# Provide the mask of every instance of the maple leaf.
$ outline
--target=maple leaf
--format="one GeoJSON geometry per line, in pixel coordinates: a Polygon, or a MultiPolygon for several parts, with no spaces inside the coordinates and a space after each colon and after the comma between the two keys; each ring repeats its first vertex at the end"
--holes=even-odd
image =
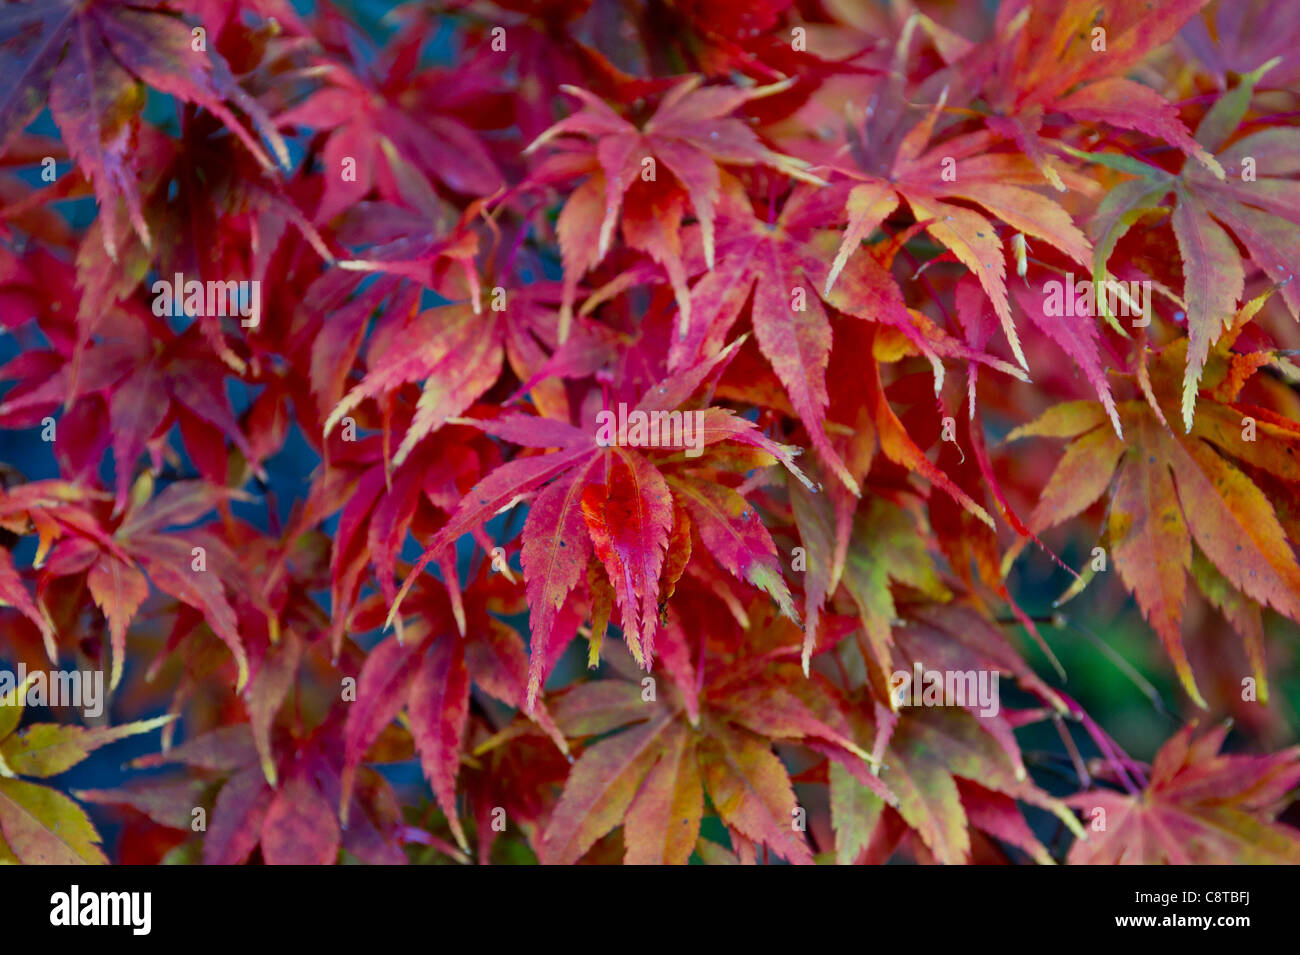
{"type": "Polygon", "coordinates": [[[115,260],[119,241],[113,225],[118,198],[125,202],[132,224],[147,248],[151,242],[135,183],[137,172],[133,151],[134,130],[145,101],[138,82],[210,111],[238,136],[265,167],[271,168],[271,159],[226,104],[231,103],[248,113],[284,168],[290,166],[287,147],[258,103],[235,80],[227,63],[214,50],[195,57],[189,28],[181,19],[113,0],[85,3],[72,0],[7,5],[0,26],[0,64],[14,80],[7,95],[0,99],[0,143],[27,124],[47,100],[75,160],[88,171],[105,214],[104,246],[115,260]]]}
{"type": "Polygon", "coordinates": [[[498,323],[483,321],[469,305],[450,305],[424,312],[391,334],[420,342],[419,349],[388,348],[382,352],[386,357],[332,409],[323,426],[326,437],[340,420],[367,398],[383,395],[411,381],[425,382],[412,424],[393,457],[393,464],[400,467],[419,440],[465,410],[495,383],[500,373],[503,353],[498,323]]]}
{"type": "MultiPolygon", "coordinates": [[[[831,348],[831,326],[816,291],[823,268],[820,251],[807,242],[808,231],[822,223],[828,210],[826,202],[810,190],[799,190],[788,200],[776,222],[764,225],[749,212],[747,200],[729,191],[719,209],[726,218],[719,246],[719,265],[693,286],[690,296],[695,312],[705,319],[694,326],[679,350],[682,356],[691,354],[705,338],[721,340],[753,289],[753,327],[758,346],[782,382],[814,445],[828,465],[855,494],[858,487],[827,439],[823,428],[828,397],[824,374],[831,348]]],[[[888,303],[902,311],[901,298],[888,303]]],[[[708,253],[714,237],[707,235],[705,248],[708,253]]],[[[688,319],[683,312],[683,329],[688,319]]]]}
{"type": "MultiPolygon", "coordinates": [[[[515,415],[492,421],[474,421],[483,430],[523,446],[560,449],[548,454],[516,458],[489,474],[474,487],[431,543],[393,601],[388,622],[393,620],[408,589],[424,569],[461,535],[473,530],[526,496],[538,495],[524,526],[524,567],[533,637],[528,702],[530,708],[544,679],[547,662],[562,648],[551,645],[551,629],[565,597],[578,584],[589,553],[594,553],[603,566],[622,617],[624,636],[634,657],[648,667],[653,657],[653,640],[658,621],[659,581],[673,520],[670,489],[661,473],[644,453],[620,447],[600,447],[594,434],[560,421],[515,415]]],[[[721,558],[729,570],[773,592],[793,614],[785,588],[768,557],[773,551],[765,534],[751,527],[742,533],[737,516],[719,512],[716,505],[704,509],[706,545],[727,555],[721,558]],[[734,538],[743,533],[739,550],[734,538]],[[754,558],[746,551],[758,547],[754,558]]],[[[701,448],[730,441],[758,449],[763,465],[780,461],[797,473],[788,450],[755,431],[751,423],[721,409],[706,409],[695,437],[701,448]]],[[[695,389],[677,382],[651,388],[636,410],[646,413],[657,404],[671,407],[682,393],[695,389]]],[[[697,511],[710,499],[696,491],[685,495],[697,511]]]]}
{"type": "MultiPolygon", "coordinates": [[[[364,378],[341,398],[324,420],[323,431],[326,438],[340,421],[367,399],[383,399],[410,382],[424,383],[410,424],[392,459],[392,466],[400,467],[420,441],[466,411],[496,383],[507,366],[526,381],[542,356],[537,340],[555,342],[555,316],[551,299],[553,289],[545,282],[508,294],[501,309],[494,306],[487,317],[481,314],[478,302],[442,306],[415,314],[411,311],[373,334],[369,354],[376,357],[364,378]],[[400,347],[406,339],[420,343],[416,349],[400,347]]],[[[391,291],[400,308],[412,304],[406,293],[387,284],[377,284],[350,306],[345,320],[336,315],[330,323],[345,335],[356,334],[370,311],[391,291]]],[[[320,348],[318,381],[327,360],[338,361],[332,352],[320,348]]],[[[400,271],[400,263],[375,263],[383,271],[400,271]]],[[[339,341],[331,331],[329,344],[339,341]]]]}
{"type": "MultiPolygon", "coordinates": [[[[1275,509],[1250,476],[1256,469],[1291,482],[1299,478],[1294,459],[1300,436],[1294,426],[1270,428],[1260,446],[1242,439],[1241,413],[1230,406],[1205,404],[1190,435],[1169,431],[1160,405],[1139,400],[1119,404],[1118,412],[1133,445],[1126,446],[1114,434],[1097,428],[1102,411],[1094,402],[1079,402],[1056,406],[1034,422],[1012,431],[1009,439],[1049,434],[1071,440],[1027,522],[1036,533],[1081,513],[1110,489],[1110,502],[1106,528],[1115,565],[1146,618],[1161,639],[1189,696],[1204,707],[1182,645],[1181,630],[1187,573],[1193,569],[1193,545],[1225,581],[1251,601],[1295,619],[1300,615],[1300,567],[1275,509]]],[[[1183,339],[1166,348],[1150,372],[1155,395],[1170,403],[1188,341],[1183,339]]],[[[1244,632],[1259,682],[1266,687],[1258,635],[1249,629],[1244,632]]],[[[1225,606],[1215,578],[1201,572],[1213,604],[1225,606]]]]}
{"type": "Polygon", "coordinates": [[[327,173],[314,221],[326,223],[366,198],[373,189],[389,201],[401,201],[424,214],[437,213],[440,203],[428,179],[436,179],[455,192],[487,197],[500,189],[501,178],[494,161],[475,132],[446,110],[457,74],[444,75],[438,95],[431,95],[431,76],[416,70],[418,54],[428,37],[422,30],[407,28],[367,67],[355,72],[345,63],[322,57],[315,65],[327,83],[300,103],[275,116],[278,127],[301,127],[314,131],[329,131],[319,154],[327,173]]]}
{"type": "MultiPolygon", "coordinates": [[[[152,498],[153,480],[147,472],[138,478],[129,504],[114,532],[105,533],[95,516],[75,503],[85,491],[55,482],[35,482],[0,495],[0,512],[10,520],[30,520],[40,529],[41,541],[35,560],[38,567],[55,541],[67,537],[80,549],[65,567],[54,561],[43,570],[43,587],[52,577],[84,573],[90,594],[109,622],[113,664],[109,688],[118,687],[126,654],[126,629],[148,595],[148,582],[203,614],[219,638],[228,645],[238,667],[237,687],[242,690],[248,675],[247,657],[223,581],[205,570],[209,550],[214,564],[220,557],[220,543],[205,537],[202,549],[161,531],[170,526],[193,523],[222,502],[248,498],[236,490],[215,488],[202,482],[176,482],[152,498]],[[203,552],[204,570],[197,570],[196,553],[203,552]]],[[[12,567],[7,550],[0,557],[0,588],[0,597],[11,601],[42,627],[51,661],[58,662],[54,636],[37,604],[25,603],[17,576],[7,581],[5,570],[12,567]]]]}
{"type": "MultiPolygon", "coordinates": [[[[540,860],[562,864],[580,859],[603,835],[623,825],[627,863],[685,864],[698,843],[705,796],[734,836],[767,846],[793,863],[809,864],[814,860],[805,842],[791,831],[790,819],[796,802],[788,773],[770,746],[770,738],[810,741],[847,764],[865,763],[868,756],[852,739],[833,687],[819,676],[811,684],[794,661],[783,662],[738,651],[734,657],[718,649],[702,658],[708,677],[698,690],[690,650],[680,626],[669,626],[664,654],[671,680],[659,690],[664,699],[645,703],[638,685],[609,679],[575,687],[552,700],[557,723],[568,734],[588,737],[627,727],[588,746],[574,765],[541,842],[540,860]],[[723,669],[728,659],[739,668],[723,669]]],[[[755,636],[785,643],[784,656],[798,658],[798,634],[791,622],[776,623],[754,605],[751,620],[755,636]]],[[[891,799],[888,789],[865,774],[874,792],[891,799]]]]}
{"type": "MultiPolygon", "coordinates": [[[[1091,259],[1091,246],[1063,207],[1030,187],[1042,184],[1042,176],[1023,155],[991,151],[992,136],[976,134],[930,145],[936,123],[946,101],[946,93],[901,140],[894,155],[882,158],[878,149],[869,154],[864,143],[873,142],[880,123],[876,117],[851,144],[862,168],[879,172],[875,176],[840,166],[840,171],[861,182],[850,190],[847,200],[848,225],[824,285],[828,295],[855,249],[895,211],[900,198],[907,202],[917,223],[969,270],[986,293],[1019,366],[1028,367],[1010,309],[1006,283],[1006,254],[999,233],[981,213],[945,200],[958,199],[976,203],[1020,233],[1043,240],[1085,266],[1091,259]]],[[[890,88],[898,96],[902,90],[890,88]]]]}
{"type": "Polygon", "coordinates": [[[14,416],[43,414],[69,399],[75,376],[82,395],[103,395],[107,410],[97,423],[111,434],[103,435],[114,452],[115,511],[125,508],[138,457],[148,448],[155,457],[157,440],[171,422],[179,419],[190,450],[200,462],[212,461],[217,455],[203,453],[214,436],[219,448],[220,471],[209,475],[214,483],[225,484],[227,463],[222,437],[228,438],[253,466],[254,473],[264,480],[266,476],[257,454],[233,412],[225,392],[222,366],[203,345],[199,329],[192,327],[179,336],[159,331],[165,345],[156,349],[152,341],[113,342],[74,352],[73,357],[27,373],[0,405],[0,415],[14,416]]]}
{"type": "MultiPolygon", "coordinates": [[[[210,821],[202,842],[201,860],[204,864],[227,865],[242,864],[259,845],[264,863],[276,865],[334,864],[342,848],[364,862],[375,864],[403,864],[406,860],[399,846],[399,820],[394,817],[392,792],[378,775],[363,771],[365,784],[348,797],[351,825],[342,828],[336,810],[342,790],[338,762],[341,749],[338,725],[333,720],[319,727],[279,760],[279,785],[271,786],[264,775],[248,725],[224,726],[192,738],[166,752],[142,757],[131,764],[142,769],[180,764],[204,782],[210,797],[212,779],[221,780],[214,801],[209,802],[210,821]]],[[[188,830],[193,801],[186,807],[175,802],[188,794],[184,778],[161,777],[159,782],[139,784],[127,790],[83,793],[94,802],[142,807],[168,827],[182,821],[188,830]]]]}
{"type": "Polygon", "coordinates": [[[17,778],[22,775],[44,778],[62,773],[86,758],[92,751],[123,738],[146,733],[175,719],[169,716],[108,727],[87,728],[73,725],[33,724],[17,732],[30,685],[40,674],[32,673],[22,685],[12,686],[0,698],[0,862],[28,864],[108,864],[99,846],[100,838],[92,823],[76,803],[56,790],[17,778]]]}
{"type": "MultiPolygon", "coordinates": [[[[438,515],[456,509],[484,463],[500,459],[481,443],[445,451],[429,441],[421,445],[399,466],[393,469],[385,454],[389,442],[377,434],[358,442],[342,444],[344,452],[332,456],[327,479],[315,488],[308,499],[304,520],[315,523],[339,512],[338,534],[329,554],[329,586],[333,611],[328,637],[336,655],[341,649],[367,569],[371,569],[385,599],[393,599],[396,592],[395,576],[397,562],[408,532],[446,520],[438,515]]],[[[440,557],[439,565],[456,608],[460,600],[452,563],[440,557]]]]}
{"type": "Polygon", "coordinates": [[[1100,122],[1119,128],[1139,131],[1173,144],[1221,179],[1224,171],[1181,122],[1176,108],[1156,91],[1120,75],[1170,39],[1208,0],[1164,0],[1139,10],[1119,0],[1020,0],[998,7],[994,40],[970,51],[960,65],[961,81],[984,92],[990,114],[986,121],[991,130],[1015,142],[1060,192],[1066,189],[1053,149],[1060,143],[1041,134],[1046,117],[1062,113],[1080,122],[1100,122]]]}
{"type": "MultiPolygon", "coordinates": [[[[1230,72],[1245,75],[1262,63],[1293,48],[1300,26],[1293,9],[1280,4],[1257,3],[1245,8],[1232,9],[1219,4],[1209,5],[1187,22],[1179,34],[1178,42],[1198,59],[1219,89],[1228,89],[1230,72]]],[[[1293,85],[1300,76],[1294,64],[1287,64],[1273,79],[1281,86],[1293,85]]]]}
{"type": "Polygon", "coordinates": [[[869,733],[886,742],[879,779],[893,797],[887,801],[863,785],[864,776],[833,763],[829,775],[837,857],[842,865],[858,860],[895,813],[914,832],[937,863],[960,864],[970,861],[973,829],[979,828],[1026,850],[1038,863],[1051,864],[1051,857],[1033,835],[1016,803],[1023,802],[1051,812],[1079,836],[1083,831],[1065,803],[1038,790],[1028,778],[1008,730],[993,731],[988,720],[956,708],[909,708],[883,722],[870,720],[860,709],[852,715],[859,733],[869,733]]]}
{"type": "Polygon", "coordinates": [[[569,315],[578,280],[607,256],[622,211],[624,240],[664,266],[677,297],[682,331],[690,325],[692,307],[686,286],[679,231],[684,210],[681,191],[688,197],[701,229],[704,259],[710,269],[715,263],[714,214],[722,183],[718,165],[765,165],[797,179],[818,183],[822,181],[806,172],[807,164],[769,149],[742,121],[729,115],[750,101],[785,90],[792,81],[748,89],[721,86],[701,87],[703,76],[688,77],[663,96],[655,112],[640,129],[622,117],[591,92],[567,85],[562,88],[583,103],[583,110],[554,124],[528,147],[529,152],[562,135],[590,136],[593,174],[566,202],[557,226],[564,261],[565,281],[561,337],[567,337],[569,315]],[[655,162],[662,163],[675,181],[659,180],[655,162]]]}
{"type": "Polygon", "coordinates": [[[1267,128],[1248,135],[1224,147],[1246,114],[1256,83],[1278,63],[1277,57],[1242,77],[1238,87],[1220,97],[1199,123],[1195,140],[1216,153],[1238,181],[1208,175],[1201,166],[1187,163],[1177,177],[1152,165],[1109,154],[1076,154],[1141,177],[1122,184],[1098,210],[1093,227],[1100,233],[1093,268],[1095,282],[1108,279],[1107,259],[1121,237],[1148,210],[1165,211],[1160,202],[1171,193],[1174,197],[1170,221],[1182,263],[1183,297],[1189,340],[1180,414],[1186,431],[1191,431],[1198,386],[1209,350],[1224,332],[1244,292],[1246,274],[1235,239],[1246,249],[1251,261],[1281,288],[1281,295],[1293,317],[1300,320],[1300,290],[1294,280],[1300,265],[1293,233],[1297,225],[1297,182],[1285,177],[1298,171],[1293,157],[1300,132],[1286,127],[1267,128]],[[1255,163],[1259,163],[1261,178],[1255,178],[1255,163]]]}
{"type": "Polygon", "coordinates": [[[881,779],[898,795],[898,813],[915,831],[940,863],[959,864],[965,861],[970,851],[968,825],[954,774],[959,768],[948,763],[955,750],[965,750],[970,763],[961,768],[968,777],[975,776],[986,784],[1017,787],[1016,774],[1001,750],[967,718],[935,712],[920,711],[914,717],[901,719],[891,735],[888,752],[890,756],[881,779]]]}
{"type": "Polygon", "coordinates": [[[842,277],[841,287],[831,294],[821,293],[828,255],[837,235],[820,227],[837,213],[839,193],[834,189],[814,190],[800,186],[788,197],[775,221],[764,224],[751,213],[748,200],[733,188],[725,190],[718,209],[722,215],[717,268],[703,276],[691,290],[691,298],[706,321],[696,322],[670,352],[670,368],[682,369],[717,352],[752,293],[752,323],[759,350],[770,363],[824,462],[855,496],[859,481],[851,474],[826,434],[826,410],[830,399],[825,373],[832,350],[832,325],[823,302],[853,317],[897,329],[932,363],[938,384],[944,375],[940,355],[965,358],[1020,375],[1019,370],[945,337],[929,338],[922,331],[888,272],[871,256],[858,256],[842,277]]]}
{"type": "MultiPolygon", "coordinates": [[[[348,713],[341,791],[344,800],[350,799],[355,776],[364,756],[400,711],[406,709],[415,750],[458,844],[467,851],[468,845],[457,809],[455,790],[470,704],[471,682],[508,706],[519,706],[525,701],[528,672],[525,649],[517,633],[488,614],[488,609],[500,610],[489,602],[473,601],[466,607],[471,625],[465,638],[456,634],[444,595],[418,594],[412,602],[422,612],[417,625],[405,628],[404,637],[391,636],[367,655],[358,683],[358,702],[348,713]]],[[[538,705],[531,715],[555,739],[561,752],[568,749],[544,706],[538,705]]],[[[349,819],[345,803],[343,820],[349,819]]]]}
{"type": "MultiPolygon", "coordinates": [[[[123,550],[138,563],[156,587],[201,612],[213,631],[229,647],[237,666],[236,690],[243,690],[248,678],[248,662],[243,640],[239,637],[237,616],[228,599],[226,587],[218,575],[195,570],[194,550],[188,542],[159,532],[166,527],[190,523],[212,510],[219,501],[241,498],[239,492],[207,486],[199,482],[179,482],[168,487],[155,497],[148,496],[152,483],[147,474],[143,476],[136,500],[143,502],[128,509],[114,537],[123,550]]],[[[122,579],[124,588],[104,594],[114,615],[126,615],[141,583],[132,563],[120,561],[115,571],[122,579]]],[[[124,648],[115,645],[114,678],[120,679],[120,662],[124,657],[124,648]]],[[[209,540],[203,552],[217,550],[209,540]]]]}
{"type": "Polygon", "coordinates": [[[1274,820],[1300,779],[1300,747],[1265,756],[1220,754],[1229,727],[1223,725],[1193,739],[1196,723],[1183,727],[1163,745],[1152,763],[1150,782],[1140,794],[1095,790],[1071,796],[1066,801],[1086,814],[1105,813],[1105,826],[1072,846],[1067,860],[1072,864],[1220,864],[1226,862],[1254,864],[1296,863],[1300,858],[1300,831],[1274,820]]]}
{"type": "MultiPolygon", "coordinates": [[[[981,829],[1020,848],[1040,863],[1051,864],[1052,858],[1033,835],[1016,803],[1025,803],[1054,813],[1076,833],[1082,831],[1064,804],[1038,789],[1029,779],[1011,729],[1022,722],[1009,713],[988,714],[968,699],[966,707],[915,707],[896,695],[893,672],[911,672],[914,666],[945,672],[999,672],[1049,704],[1058,713],[1069,712],[1067,702],[1035,675],[1001,633],[979,613],[966,605],[909,604],[906,624],[898,627],[884,652],[884,692],[876,690],[876,677],[868,680],[869,695],[859,694],[848,713],[856,738],[872,740],[873,753],[881,759],[879,779],[895,797],[888,801],[865,786],[861,767],[832,761],[828,775],[838,862],[847,865],[867,855],[882,863],[891,853],[886,835],[901,817],[901,829],[914,831],[936,862],[953,863],[968,862],[974,829],[981,829]]],[[[859,636],[867,661],[875,654],[859,636]]]]}

